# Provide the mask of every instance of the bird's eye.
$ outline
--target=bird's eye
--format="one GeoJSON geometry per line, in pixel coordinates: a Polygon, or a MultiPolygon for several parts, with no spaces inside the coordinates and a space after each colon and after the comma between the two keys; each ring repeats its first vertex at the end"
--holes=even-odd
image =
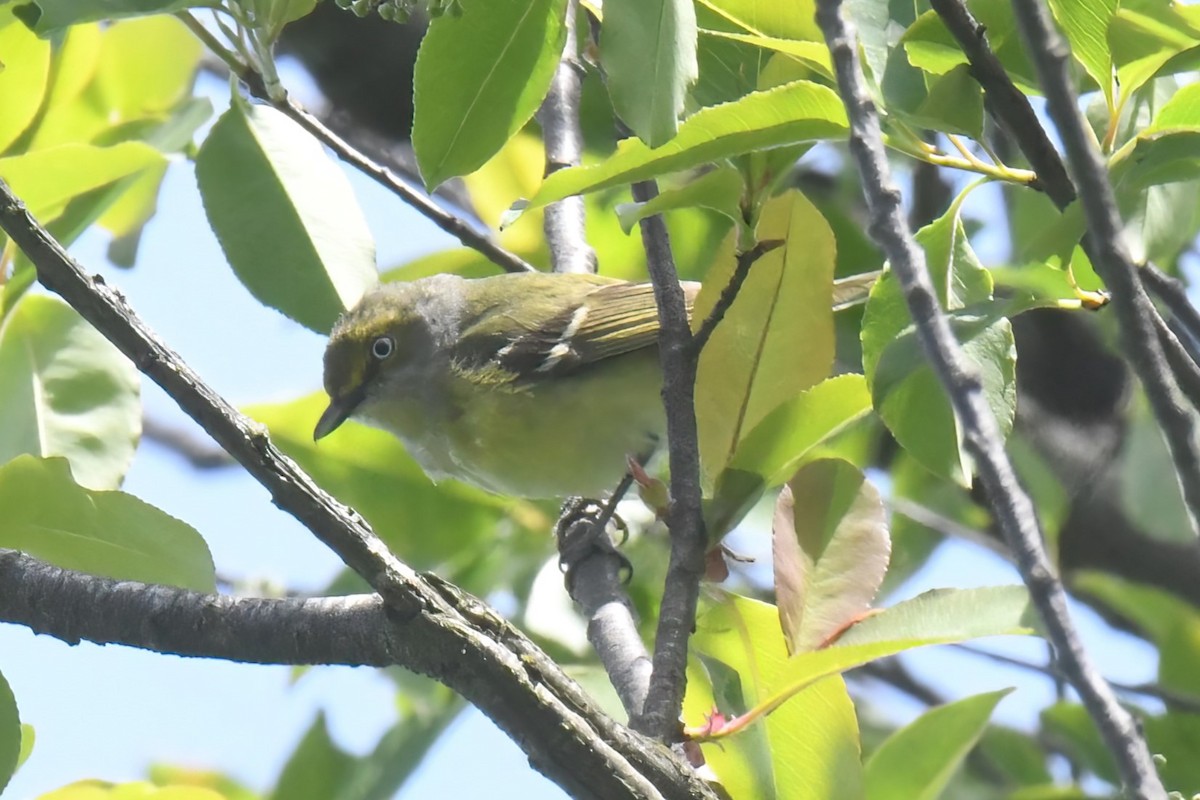
{"type": "Polygon", "coordinates": [[[371,353],[377,359],[382,361],[388,358],[393,354],[395,347],[394,340],[389,336],[380,336],[373,341],[371,347],[371,353]]]}

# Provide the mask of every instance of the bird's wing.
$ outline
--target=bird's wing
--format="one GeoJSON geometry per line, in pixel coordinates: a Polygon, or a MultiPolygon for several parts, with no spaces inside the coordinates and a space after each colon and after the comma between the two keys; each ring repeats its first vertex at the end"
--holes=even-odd
{"type": "MultiPolygon", "coordinates": [[[[513,382],[570,374],[613,357],[654,346],[657,342],[659,322],[652,286],[646,283],[606,282],[582,283],[564,299],[560,288],[552,308],[534,295],[522,300],[525,304],[516,314],[510,310],[494,312],[508,315],[507,324],[499,324],[495,316],[486,316],[469,328],[463,337],[477,362],[486,361],[499,372],[492,372],[492,379],[504,377],[513,382]],[[525,324],[519,327],[512,326],[512,316],[520,316],[525,324]]],[[[689,315],[698,284],[685,284],[689,315]]]]}

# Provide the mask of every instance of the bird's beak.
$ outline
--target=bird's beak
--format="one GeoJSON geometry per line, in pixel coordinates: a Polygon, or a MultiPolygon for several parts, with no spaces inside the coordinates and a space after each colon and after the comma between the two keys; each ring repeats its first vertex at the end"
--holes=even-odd
{"type": "Polygon", "coordinates": [[[352,393],[340,398],[332,398],[328,407],[323,413],[317,423],[314,430],[314,441],[321,439],[331,433],[350,417],[361,400],[361,395],[357,393],[352,393]]]}

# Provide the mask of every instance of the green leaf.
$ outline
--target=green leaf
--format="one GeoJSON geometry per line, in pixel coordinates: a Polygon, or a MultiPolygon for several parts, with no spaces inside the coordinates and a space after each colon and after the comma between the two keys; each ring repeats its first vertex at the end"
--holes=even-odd
{"type": "Polygon", "coordinates": [[[0,547],[19,550],[58,566],[112,578],[173,585],[204,592],[215,591],[214,565],[205,542],[192,527],[131,495],[114,491],[90,491],[74,483],[66,459],[39,459],[22,454],[0,468],[0,506],[7,510],[0,518],[0,547]]]}
{"type": "Polygon", "coordinates": [[[1074,703],[1060,702],[1042,710],[1040,717],[1043,730],[1055,740],[1073,760],[1102,779],[1114,785],[1120,785],[1120,779],[1111,756],[1084,707],[1074,703]]]}
{"type": "Polygon", "coordinates": [[[1191,789],[1200,785],[1200,762],[1194,757],[1200,747],[1200,716],[1195,714],[1167,713],[1150,717],[1144,720],[1147,739],[1153,753],[1160,755],[1165,761],[1158,770],[1165,785],[1169,787],[1187,787],[1191,789]]]}
{"type": "Polygon", "coordinates": [[[829,50],[822,41],[801,41],[751,34],[745,34],[714,30],[703,29],[699,32],[705,35],[742,43],[788,56],[804,66],[813,70],[829,80],[834,80],[829,50]]]}
{"type": "Polygon", "coordinates": [[[35,742],[35,729],[30,725],[22,723],[21,726],[21,739],[20,752],[17,761],[16,769],[19,769],[27,761],[33,750],[35,742]]]}
{"type": "Polygon", "coordinates": [[[86,144],[64,144],[0,159],[0,178],[5,180],[39,221],[45,223],[61,214],[68,201],[81,195],[147,169],[165,165],[165,159],[155,148],[140,142],[125,142],[106,147],[86,144]]]}
{"type": "Polygon", "coordinates": [[[801,41],[823,42],[823,38],[815,20],[815,3],[809,0],[787,3],[780,3],[773,0],[699,0],[702,5],[747,33],[758,36],[801,41]]]}
{"type": "Polygon", "coordinates": [[[111,126],[102,108],[83,101],[83,95],[94,80],[103,47],[103,32],[98,24],[86,24],[72,27],[58,35],[62,41],[52,49],[51,82],[37,125],[32,131],[27,150],[31,151],[49,146],[90,141],[111,126]]]}
{"type": "Polygon", "coordinates": [[[871,411],[870,397],[863,375],[847,374],[825,380],[781,405],[769,414],[741,440],[732,460],[731,468],[762,475],[767,486],[776,486],[786,481],[816,445],[838,433],[871,411]]]}
{"type": "Polygon", "coordinates": [[[605,71],[609,93],[616,113],[646,145],[653,148],[662,145],[675,135],[688,88],[698,75],[696,55],[697,33],[695,11],[691,0],[609,0],[604,7],[600,45],[601,64],[605,71]]]}
{"type": "MultiPolygon", "coordinates": [[[[909,62],[913,66],[932,75],[942,75],[957,67],[968,63],[968,59],[954,37],[947,28],[936,11],[930,10],[921,14],[905,32],[900,42],[909,62]]],[[[988,30],[989,44],[992,44],[992,32],[988,30]]]]}
{"type": "Polygon", "coordinates": [[[35,0],[14,6],[14,13],[41,37],[80,23],[109,20],[160,13],[171,13],[191,8],[203,7],[218,8],[218,3],[213,0],[35,0]]]}
{"type": "MultiPolygon", "coordinates": [[[[706,765],[718,779],[727,797],[773,798],[776,794],[771,759],[770,743],[766,738],[765,725],[742,730],[737,736],[727,737],[717,744],[700,742],[706,765]]],[[[688,665],[686,692],[683,707],[683,719],[691,721],[711,720],[714,714],[723,716],[743,710],[753,703],[753,695],[747,697],[747,692],[754,690],[753,680],[757,674],[752,667],[747,671],[744,679],[733,666],[700,652],[693,652],[688,665]]],[[[744,641],[746,651],[751,651],[752,640],[747,637],[744,641]]],[[[768,634],[778,638],[778,633],[767,627],[768,634]]]]}
{"type": "Polygon", "coordinates": [[[50,42],[40,40],[19,21],[13,18],[12,6],[0,7],[0,65],[0,107],[5,111],[0,116],[0,153],[4,152],[26,129],[36,117],[48,85],[51,54],[50,42]]]}
{"type": "MultiPolygon", "coordinates": [[[[1034,71],[1026,56],[1016,28],[1011,5],[1007,0],[971,0],[970,10],[986,31],[989,44],[1009,76],[1025,94],[1039,94],[1040,90],[1034,71]]],[[[956,40],[946,27],[937,12],[929,9],[916,18],[902,36],[901,43],[910,65],[933,75],[943,75],[958,66],[967,64],[967,60],[956,40]]]]}
{"type": "Polygon", "coordinates": [[[401,719],[391,728],[384,733],[370,753],[358,759],[358,763],[336,796],[340,800],[388,800],[423,763],[423,759],[464,707],[464,702],[450,691],[428,680],[415,701],[405,703],[405,693],[397,696],[409,708],[401,708],[401,719]]]}
{"type": "Polygon", "coordinates": [[[444,14],[433,19],[420,47],[414,72],[414,117],[412,141],[420,171],[427,187],[431,190],[450,178],[472,172],[498,151],[534,114],[546,93],[565,45],[564,0],[462,0],[462,14],[444,14]]]}
{"type": "Polygon", "coordinates": [[[1048,755],[1040,742],[1030,735],[1014,729],[997,725],[990,725],[986,729],[979,743],[979,747],[984,756],[997,765],[1019,786],[1034,786],[1049,783],[1053,780],[1046,763],[1048,755]]]}
{"type": "Polygon", "coordinates": [[[319,711],[315,719],[296,748],[290,755],[270,796],[270,800],[324,800],[340,796],[339,789],[352,774],[356,759],[337,746],[330,737],[324,711],[319,711]]]}
{"type": "Polygon", "coordinates": [[[37,282],[36,269],[25,259],[23,264],[19,259],[14,266],[14,270],[0,293],[0,327],[2,327],[4,320],[24,295],[26,291],[37,282]]]}
{"type": "MultiPolygon", "coordinates": [[[[969,590],[935,590],[885,610],[851,628],[834,647],[804,652],[785,659],[782,670],[766,670],[762,656],[748,662],[743,654],[748,643],[757,647],[760,642],[770,642],[770,625],[761,621],[755,623],[743,609],[755,601],[744,600],[728,601],[705,612],[697,621],[696,648],[733,667],[744,680],[753,680],[755,706],[737,719],[740,728],[765,717],[768,723],[796,697],[824,678],[876,659],[926,645],[957,642],[985,636],[1031,634],[1027,621],[1033,616],[1024,587],[993,587],[969,590]]],[[[770,651],[785,653],[781,635],[776,632],[770,651]]]]}
{"type": "Polygon", "coordinates": [[[1188,27],[1171,6],[1146,4],[1140,9],[1119,8],[1108,26],[1107,37],[1116,69],[1117,79],[1122,98],[1128,98],[1158,73],[1169,60],[1183,51],[1200,45],[1200,39],[1188,27]]]}
{"type": "Polygon", "coordinates": [[[122,20],[106,28],[96,74],[91,89],[112,119],[127,120],[166,113],[189,97],[203,48],[199,41],[180,20],[169,16],[155,16],[122,20]]]}
{"type": "Polygon", "coordinates": [[[1180,88],[1160,110],[1146,130],[1145,134],[1176,129],[1193,130],[1200,127],[1200,83],[1192,83],[1180,88]]]}
{"type": "Polygon", "coordinates": [[[771,686],[761,703],[761,710],[767,714],[820,679],[884,657],[922,646],[951,643],[990,636],[1028,634],[1034,632],[1029,624],[1032,614],[1024,587],[1013,586],[963,590],[934,590],[882,611],[849,629],[834,646],[819,650],[800,653],[790,658],[780,680],[771,686]]]}
{"type": "MultiPolygon", "coordinates": [[[[835,244],[833,235],[819,211],[799,192],[791,191],[768,202],[762,210],[756,232],[759,241],[781,240],[784,244],[764,254],[752,265],[739,293],[705,347],[699,359],[696,398],[702,470],[709,483],[731,463],[741,440],[774,409],[827,376],[832,363],[834,346],[831,304],[835,244]]],[[[709,271],[695,305],[692,326],[697,327],[707,318],[735,271],[735,258],[723,258],[709,271]]]]}
{"type": "MultiPolygon", "coordinates": [[[[1200,741],[1200,715],[1180,713],[1167,713],[1154,716],[1144,715],[1140,720],[1151,752],[1161,756],[1164,761],[1157,768],[1166,787],[1184,787],[1190,789],[1200,784],[1200,764],[1195,757],[1200,741]]],[[[1100,736],[1091,717],[1083,706],[1070,703],[1059,703],[1045,709],[1041,715],[1043,729],[1064,746],[1066,753],[1096,775],[1114,785],[1119,785],[1119,777],[1112,756],[1100,736]]]]}
{"type": "Polygon", "coordinates": [[[971,77],[968,65],[959,61],[955,64],[947,53],[951,49],[962,54],[953,38],[932,11],[912,23],[901,39],[901,46],[891,50],[881,88],[889,113],[897,114],[914,126],[981,138],[983,109],[982,91],[978,83],[971,77]]]}
{"type": "Polygon", "coordinates": [[[857,468],[845,461],[830,459],[810,463],[795,474],[782,491],[776,503],[772,537],[776,600],[789,654],[819,649],[836,637],[867,611],[887,571],[890,548],[887,518],[879,493],[857,468]]]}
{"type": "Polygon", "coordinates": [[[20,763],[23,746],[23,733],[15,698],[9,685],[0,673],[0,793],[2,793],[20,763]]]}
{"type": "Polygon", "coordinates": [[[77,482],[95,489],[117,488],[131,463],[141,429],[138,373],[132,363],[62,300],[42,295],[26,295],[0,327],[0,414],[0,465],[21,454],[66,457],[77,482]]]}
{"type": "Polygon", "coordinates": [[[83,780],[40,796],[37,800],[233,800],[235,799],[207,788],[187,785],[156,786],[146,782],[137,782],[113,784],[97,780],[83,780]]]}
{"type": "MultiPolygon", "coordinates": [[[[120,193],[96,220],[117,237],[125,237],[136,233],[155,212],[158,192],[167,167],[165,163],[159,167],[152,168],[119,183],[113,189],[120,193]]],[[[184,152],[191,147],[193,133],[212,116],[212,104],[206,99],[186,101],[159,127],[146,135],[147,142],[164,153],[184,152]]]]}
{"type": "Polygon", "coordinates": [[[978,140],[982,140],[983,112],[983,94],[978,82],[971,76],[969,65],[960,65],[941,76],[929,78],[926,96],[918,107],[907,113],[911,120],[918,124],[945,132],[964,134],[978,140]]]}
{"type": "Polygon", "coordinates": [[[873,753],[866,765],[867,800],[936,800],[942,793],[950,779],[980,738],[996,705],[1013,690],[1006,689],[969,697],[933,708],[893,734],[873,753]]]}
{"type": "Polygon", "coordinates": [[[1098,85],[1110,110],[1113,106],[1113,60],[1108,43],[1108,28],[1116,12],[1118,4],[1115,0],[1050,0],[1050,6],[1055,18],[1069,41],[1071,53],[1098,85]]]}
{"type": "MultiPolygon", "coordinates": [[[[146,771],[148,779],[157,786],[172,787],[176,791],[183,787],[194,789],[206,789],[217,793],[221,800],[262,800],[262,794],[251,790],[237,780],[217,771],[177,766],[158,763],[150,765],[146,771]]],[[[209,800],[212,794],[205,794],[203,800],[209,800]]],[[[136,800],[141,800],[142,795],[137,795],[136,800]]],[[[135,800],[134,798],[122,798],[122,800],[135,800]]],[[[191,800],[190,796],[179,800],[191,800]]],[[[168,800],[169,795],[159,799],[168,800]]]]}
{"type": "MultiPolygon", "coordinates": [[[[875,407],[900,444],[933,472],[968,486],[973,468],[961,447],[958,423],[939,380],[928,365],[914,368],[919,351],[902,291],[893,274],[887,271],[873,287],[864,315],[861,335],[864,371],[871,388],[875,407]]],[[[941,306],[958,318],[952,323],[962,338],[965,354],[980,372],[986,397],[1005,436],[1010,431],[1015,413],[1015,346],[1005,306],[991,304],[992,286],[990,274],[981,266],[970,247],[959,214],[965,191],[943,216],[915,236],[925,250],[926,261],[941,306]]]]}
{"type": "Polygon", "coordinates": [[[737,224],[745,226],[740,203],[743,190],[743,177],[734,167],[723,166],[712,170],[678,187],[665,189],[648,202],[626,203],[617,206],[616,211],[622,229],[628,234],[640,220],[666,211],[688,207],[698,207],[710,209],[727,217],[737,224]]]}
{"type": "Polygon", "coordinates": [[[1173,595],[1145,584],[1129,582],[1105,573],[1083,571],[1073,583],[1081,590],[1136,624],[1139,630],[1150,636],[1159,649],[1158,682],[1164,687],[1184,696],[1200,699],[1200,678],[1194,666],[1200,659],[1200,612],[1189,603],[1173,595]]]}
{"type": "Polygon", "coordinates": [[[851,628],[831,650],[846,647],[873,647],[877,645],[893,646],[901,640],[919,640],[931,644],[1001,635],[1026,635],[1035,633],[1036,618],[1024,586],[995,586],[970,589],[935,589],[886,609],[851,628]]]}
{"type": "Polygon", "coordinates": [[[742,153],[812,140],[840,138],[847,128],[844,109],[838,96],[830,89],[810,82],[799,81],[769,90],[752,93],[739,100],[699,111],[682,124],[675,138],[661,147],[652,149],[639,141],[630,139],[620,142],[615,153],[600,164],[559,170],[548,177],[528,205],[539,207],[567,196],[625,184],[683,170],[742,153]]]}
{"type": "Polygon", "coordinates": [[[316,332],[327,333],[343,310],[354,306],[365,291],[377,282],[373,241],[345,173],[327,157],[319,143],[279,111],[269,107],[235,102],[214,125],[197,158],[196,173],[206,213],[234,272],[256,298],[316,332]]]}
{"type": "MultiPolygon", "coordinates": [[[[732,796],[806,800],[861,800],[863,789],[858,727],[854,709],[841,678],[836,676],[815,684],[767,717],[764,724],[719,742],[701,745],[707,762],[732,796]]],[[[762,702],[770,687],[785,679],[790,664],[776,609],[767,603],[730,595],[698,618],[694,646],[710,658],[708,676],[723,676],[726,683],[740,679],[737,692],[715,691],[703,681],[688,681],[687,719],[698,721],[717,704],[722,713],[737,713],[762,702]],[[740,695],[741,705],[729,706],[740,695]],[[714,671],[713,661],[725,667],[714,671]]]]}

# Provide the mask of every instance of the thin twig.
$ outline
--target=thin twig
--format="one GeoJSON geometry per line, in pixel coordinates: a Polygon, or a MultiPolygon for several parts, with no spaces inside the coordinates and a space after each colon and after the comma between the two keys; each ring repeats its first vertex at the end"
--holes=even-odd
{"type": "Polygon", "coordinates": [[[142,432],[143,441],[150,441],[169,450],[187,461],[192,468],[199,470],[216,469],[235,465],[236,461],[223,450],[190,434],[182,429],[164,424],[151,417],[143,417],[142,432]]]}
{"type": "Polygon", "coordinates": [[[477,232],[465,221],[443,209],[423,193],[413,189],[391,170],[377,163],[353,147],[317,118],[288,97],[277,100],[271,98],[263,82],[262,76],[231,52],[190,13],[183,11],[176,14],[203,43],[226,63],[231,71],[253,96],[279,110],[328,147],[343,160],[395,194],[442,230],[454,237],[463,245],[475,250],[506,271],[511,272],[535,271],[534,267],[501,246],[488,235],[477,232]]]}
{"type": "Polygon", "coordinates": [[[1153,320],[1159,344],[1163,351],[1167,362],[1178,381],[1180,388],[1191,404],[1193,409],[1200,409],[1200,368],[1166,321],[1156,314],[1153,320]]]}
{"type": "Polygon", "coordinates": [[[1037,176],[1031,186],[1043,190],[1061,210],[1075,200],[1075,190],[1059,155],[1044,129],[1027,97],[1017,88],[988,44],[984,28],[971,14],[962,0],[931,0],[931,4],[969,59],[971,74],[985,91],[989,112],[1017,141],[1037,176]]]}
{"type": "MultiPolygon", "coordinates": [[[[713,797],[712,793],[683,763],[609,719],[547,655],[482,602],[428,576],[419,575],[395,557],[362,518],[329,496],[274,446],[260,426],[243,416],[212,390],[132,312],[123,296],[106,285],[101,278],[87,275],[0,180],[0,226],[35,264],[41,284],[57,293],[164,390],[170,397],[269,491],[276,506],[297,518],[377,591],[411,646],[395,654],[397,663],[442,681],[481,709],[527,751],[534,766],[576,797],[713,797]],[[642,791],[643,779],[649,779],[655,791],[642,791]]],[[[6,582],[6,592],[17,591],[6,582]]]]}
{"type": "Polygon", "coordinates": [[[1132,717],[1121,707],[1084,650],[1070,617],[1066,595],[1046,554],[1032,501],[1021,487],[1005,452],[997,422],[983,394],[981,379],[963,353],[936,298],[923,256],[905,222],[899,193],[891,177],[878,116],[860,71],[855,38],[840,14],[842,0],[818,0],[817,19],[831,53],[841,95],[850,121],[850,151],[857,165],[871,218],[870,233],[883,249],[901,285],[923,349],[947,393],[963,431],[964,444],[975,461],[994,516],[1014,554],[1017,565],[1066,673],[1117,759],[1128,788],[1140,798],[1166,798],[1149,753],[1132,717]]]}
{"type": "MultiPolygon", "coordinates": [[[[1200,714],[1200,697],[1180,692],[1152,683],[1131,684],[1109,680],[1108,684],[1116,690],[1128,694],[1156,698],[1175,710],[1196,714],[1200,714]]],[[[1062,679],[1062,674],[1060,670],[965,644],[956,644],[951,646],[968,653],[1003,664],[1038,673],[1053,679],[1062,679]]]]}
{"type": "MultiPolygon", "coordinates": [[[[545,177],[563,168],[581,165],[583,140],[579,116],[582,79],[577,53],[576,17],[578,9],[577,0],[569,0],[566,12],[566,44],[547,94],[538,113],[545,146],[545,177]]],[[[551,256],[554,271],[568,273],[596,273],[597,259],[585,236],[586,225],[584,200],[579,194],[551,203],[544,211],[544,229],[551,256]]]]}
{"type": "Polygon", "coordinates": [[[1168,308],[1174,318],[1190,336],[1193,342],[1200,343],[1200,313],[1187,296],[1187,289],[1182,281],[1166,274],[1153,264],[1146,264],[1141,267],[1139,274],[1147,288],[1168,308]]]}
{"type": "MultiPolygon", "coordinates": [[[[680,735],[679,719],[686,682],[688,643],[695,621],[701,580],[704,574],[707,539],[701,507],[701,488],[699,478],[699,452],[694,397],[697,362],[692,355],[692,338],[685,299],[673,258],[667,229],[661,214],[640,220],[640,229],[660,316],[659,348],[664,380],[663,397],[667,420],[671,500],[667,517],[671,546],[656,637],[650,685],[643,714],[630,721],[634,729],[666,742],[677,741],[680,735]]],[[[658,194],[654,181],[633,184],[632,191],[635,202],[648,202],[658,194]]]]}
{"type": "Polygon", "coordinates": [[[734,272],[710,313],[693,336],[689,353],[693,359],[697,358],[711,336],[735,300],[754,263],[765,254],[783,245],[783,240],[768,240],[757,243],[752,249],[738,253],[734,272]]]}
{"type": "Polygon", "coordinates": [[[909,498],[892,494],[884,503],[894,512],[947,537],[955,537],[971,543],[1002,558],[1011,559],[1011,554],[1004,542],[984,531],[963,524],[909,498]]]}

